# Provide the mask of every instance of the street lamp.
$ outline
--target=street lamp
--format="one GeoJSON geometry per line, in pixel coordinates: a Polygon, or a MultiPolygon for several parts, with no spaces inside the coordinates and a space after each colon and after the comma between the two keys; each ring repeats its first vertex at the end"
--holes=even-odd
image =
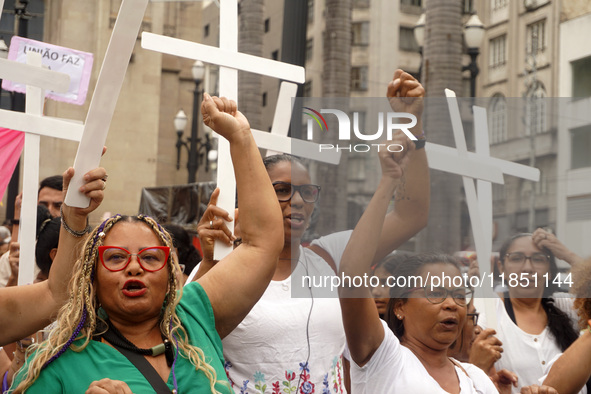
{"type": "MultiPolygon", "coordinates": [[[[467,22],[464,27],[464,39],[467,48],[467,52],[471,59],[470,64],[462,67],[462,71],[470,71],[470,81],[471,97],[475,97],[476,83],[476,78],[479,73],[479,69],[476,60],[480,52],[479,50],[484,34],[484,26],[483,24],[474,12],[467,22]]],[[[423,59],[423,48],[425,35],[426,15],[424,12],[419,18],[414,27],[413,31],[415,39],[419,47],[419,52],[421,56],[421,63],[419,69],[419,76],[421,76],[423,59]]]]}
{"type": "Polygon", "coordinates": [[[464,29],[464,38],[467,48],[468,56],[469,54],[471,60],[469,64],[462,67],[462,71],[470,71],[470,93],[471,97],[476,97],[476,78],[479,73],[479,69],[476,60],[480,52],[479,48],[484,36],[484,26],[483,24],[474,12],[467,22],[464,29]]]}
{"type": "Polygon", "coordinates": [[[209,133],[205,133],[205,139],[203,140],[198,136],[199,128],[199,109],[201,105],[201,98],[203,93],[200,86],[204,76],[205,70],[204,64],[200,61],[196,61],[193,65],[191,71],[195,83],[191,132],[191,137],[187,141],[183,141],[183,133],[187,123],[187,117],[183,110],[180,110],[174,118],[174,126],[177,133],[177,170],[180,169],[180,163],[181,147],[184,146],[188,151],[188,160],[187,164],[188,174],[188,183],[194,183],[196,180],[196,173],[205,156],[205,171],[209,171],[209,158],[213,155],[211,139],[209,133]]]}

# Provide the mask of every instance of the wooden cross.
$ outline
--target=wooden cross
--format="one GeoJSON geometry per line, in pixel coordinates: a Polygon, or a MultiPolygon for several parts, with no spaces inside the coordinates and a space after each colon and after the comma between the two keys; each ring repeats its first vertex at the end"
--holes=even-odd
{"type": "Polygon", "coordinates": [[[27,52],[27,65],[4,59],[0,59],[0,78],[18,82],[26,85],[26,112],[22,113],[4,110],[0,110],[0,126],[25,132],[24,154],[23,161],[23,195],[19,231],[20,253],[19,276],[18,285],[32,283],[34,279],[35,255],[35,242],[37,210],[37,191],[39,179],[39,163],[40,135],[79,141],[82,133],[81,127],[69,121],[42,116],[45,89],[53,90],[59,92],[67,92],[71,80],[68,75],[43,69],[41,62],[41,54],[33,52],[27,52]]]}
{"type": "MultiPolygon", "coordinates": [[[[450,148],[443,149],[435,144],[427,144],[427,153],[435,151],[448,156],[447,161],[463,165],[460,171],[444,171],[462,175],[473,235],[477,256],[481,270],[481,276],[487,274],[492,252],[492,219],[493,215],[492,200],[492,180],[467,174],[475,169],[466,167],[476,167],[479,171],[488,166],[493,166],[495,173],[507,174],[535,181],[539,180],[540,173],[538,169],[491,157],[490,153],[488,135],[488,127],[486,117],[486,109],[474,105],[474,122],[476,153],[468,152],[459,109],[454,91],[446,89],[446,95],[450,113],[456,149],[450,148]],[[477,179],[478,194],[473,180],[477,179]]],[[[496,311],[493,299],[495,296],[493,288],[488,286],[482,286],[476,289],[475,295],[483,300],[484,308],[487,318],[487,327],[496,328],[496,311]]],[[[431,163],[431,157],[429,157],[431,169],[443,169],[431,163]]]]}
{"type": "Polygon", "coordinates": [[[75,174],[71,181],[65,200],[66,204],[73,207],[88,207],[89,199],[83,194],[79,192],[79,188],[84,184],[83,175],[99,165],[103,147],[105,143],[120,91],[123,84],[126,72],[149,0],[123,0],[106,52],[84,125],[84,131],[78,149],[74,164],[75,174]]]}
{"type": "Polygon", "coordinates": [[[22,219],[20,230],[21,249],[19,275],[19,285],[33,282],[34,262],[34,248],[36,213],[36,194],[38,181],[39,141],[40,135],[81,141],[74,166],[76,171],[66,197],[66,203],[71,206],[84,207],[88,206],[89,200],[77,191],[83,183],[82,177],[85,173],[98,165],[114,109],[127,67],[141,24],[148,0],[123,0],[120,12],[115,25],[84,126],[72,121],[41,116],[43,96],[40,89],[30,86],[36,84],[43,88],[63,92],[67,91],[69,84],[69,76],[59,73],[51,72],[32,65],[11,65],[12,62],[4,60],[0,63],[0,78],[8,78],[27,85],[27,108],[25,113],[0,110],[0,126],[25,132],[25,158],[23,186],[22,219]]]}
{"type": "MultiPolygon", "coordinates": [[[[220,4],[220,48],[144,32],[142,36],[142,48],[201,61],[220,66],[220,94],[237,101],[238,70],[246,71],[303,84],[305,80],[304,68],[292,65],[237,52],[238,22],[237,1],[226,0],[220,4]]],[[[282,83],[271,133],[252,130],[256,142],[259,147],[276,151],[289,153],[295,147],[298,152],[310,152],[309,158],[337,164],[341,154],[318,155],[317,144],[287,137],[292,108],[291,99],[295,97],[296,85],[282,83]]],[[[229,153],[229,145],[225,139],[219,139],[219,151],[217,184],[221,190],[218,205],[232,214],[235,204],[235,185],[234,174],[229,153]]],[[[233,248],[216,241],[215,250],[215,259],[221,259],[230,252],[233,248]]],[[[226,224],[233,232],[233,221],[226,224]]]]}

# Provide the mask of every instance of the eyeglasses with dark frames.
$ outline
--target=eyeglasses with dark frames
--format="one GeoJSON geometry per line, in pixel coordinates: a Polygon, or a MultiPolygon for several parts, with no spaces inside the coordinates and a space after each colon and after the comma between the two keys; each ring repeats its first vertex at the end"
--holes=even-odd
{"type": "Polygon", "coordinates": [[[526,256],[523,252],[514,252],[512,253],[507,253],[505,256],[505,262],[515,266],[519,266],[524,265],[525,261],[529,259],[532,265],[542,267],[548,264],[550,260],[550,256],[543,253],[534,253],[530,256],[526,256]]]}
{"type": "Polygon", "coordinates": [[[129,265],[132,256],[135,256],[143,270],[150,272],[156,272],[163,268],[168,260],[170,253],[170,247],[166,246],[158,246],[148,247],[141,250],[136,254],[132,253],[123,247],[111,246],[99,246],[98,251],[100,260],[103,266],[108,270],[114,272],[122,271],[129,265]]]}
{"type": "Polygon", "coordinates": [[[473,294],[473,290],[470,288],[463,288],[449,289],[438,287],[424,286],[426,287],[415,287],[404,292],[403,295],[406,295],[418,290],[424,290],[424,295],[427,300],[433,304],[441,304],[450,296],[458,306],[467,306],[471,301],[473,294]]]}
{"type": "Polygon", "coordinates": [[[280,181],[272,183],[275,190],[277,197],[280,202],[285,202],[290,201],[294,194],[298,191],[304,202],[309,203],[313,203],[317,201],[320,193],[321,187],[317,185],[310,184],[298,185],[294,185],[288,182],[282,182],[280,181]]]}

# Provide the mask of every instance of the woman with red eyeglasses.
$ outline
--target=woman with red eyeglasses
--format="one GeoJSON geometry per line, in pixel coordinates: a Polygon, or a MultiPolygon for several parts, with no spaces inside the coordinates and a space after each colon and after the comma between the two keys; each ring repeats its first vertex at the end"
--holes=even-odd
{"type": "Polygon", "coordinates": [[[205,93],[202,108],[205,124],[229,140],[242,210],[241,226],[244,243],[198,281],[182,288],[179,282],[180,267],[170,250],[172,245],[172,238],[155,220],[144,216],[130,217],[118,215],[107,220],[92,231],[75,266],[70,288],[70,298],[57,317],[58,326],[29,359],[14,383],[15,393],[115,393],[231,393],[224,371],[221,340],[241,321],[262,294],[273,274],[283,240],[280,209],[246,119],[236,108],[236,104],[224,98],[213,98],[205,93]],[[256,208],[260,203],[266,204],[264,212],[256,208]]]}

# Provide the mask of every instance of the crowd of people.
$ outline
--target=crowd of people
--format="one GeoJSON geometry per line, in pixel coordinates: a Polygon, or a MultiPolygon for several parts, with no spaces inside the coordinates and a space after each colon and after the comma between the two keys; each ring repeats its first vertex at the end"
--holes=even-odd
{"type": "Polygon", "coordinates": [[[236,178],[238,202],[234,235],[225,226],[231,215],[216,205],[220,190],[215,190],[197,228],[203,256],[199,255],[185,229],[144,216],[114,215],[90,231],[87,216],[101,205],[108,174],[102,167],[86,173],[81,191],[91,199],[88,208],[73,208],[62,202],[74,172],[70,167],[57,182],[54,176],[40,186],[36,253],[37,273],[34,285],[18,286],[18,218],[12,221],[13,230],[0,231],[0,246],[6,245],[0,264],[0,324],[0,372],[3,380],[2,393],[270,393],[274,394],[351,393],[503,393],[572,394],[589,392],[591,379],[591,263],[570,252],[556,236],[542,229],[508,238],[499,251],[498,272],[507,276],[554,278],[558,275],[556,257],[571,265],[573,285],[569,295],[554,285],[528,283],[502,288],[494,301],[496,316],[487,320],[464,276],[479,273],[475,262],[469,271],[455,257],[443,254],[395,251],[428,224],[430,185],[422,120],[424,88],[409,74],[397,69],[386,91],[393,110],[415,114],[418,123],[411,130],[417,141],[398,131],[391,140],[404,148],[399,152],[379,151],[381,177],[369,205],[353,230],[324,235],[305,247],[302,241],[321,191],[301,159],[285,154],[261,158],[247,122],[233,101],[204,94],[201,110],[205,123],[229,142],[236,178]],[[371,272],[379,281],[370,287],[342,286],[328,297],[309,286],[307,297],[292,297],[297,277],[346,275],[359,278],[371,272]],[[213,260],[215,240],[234,245],[234,250],[220,261],[213,260]],[[418,278],[401,286],[389,286],[387,278],[418,278]],[[450,277],[448,284],[429,286],[429,277],[450,277]]]}

